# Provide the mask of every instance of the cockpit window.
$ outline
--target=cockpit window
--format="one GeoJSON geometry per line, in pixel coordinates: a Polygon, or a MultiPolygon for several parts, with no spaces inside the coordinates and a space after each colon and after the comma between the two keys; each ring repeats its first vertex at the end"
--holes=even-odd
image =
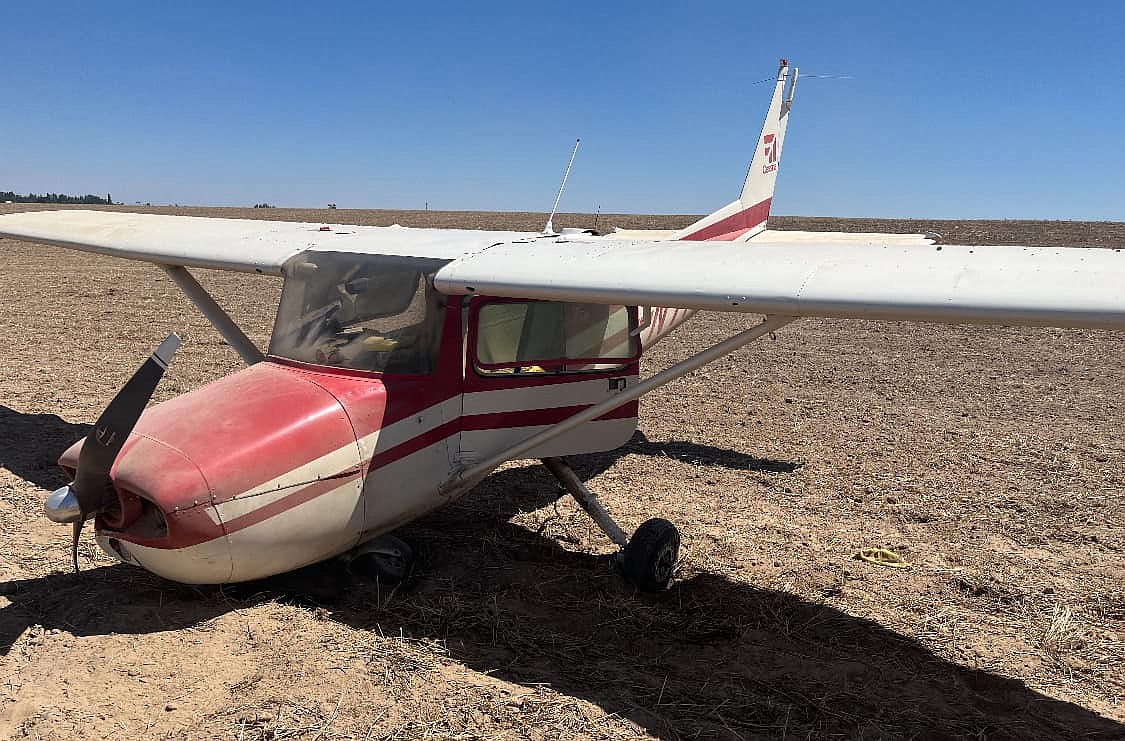
{"type": "Polygon", "coordinates": [[[447,261],[430,259],[328,252],[305,252],[289,260],[284,267],[285,281],[269,350],[270,355],[309,363],[366,371],[408,374],[430,374],[436,367],[446,297],[432,288],[432,276],[447,261]]]}

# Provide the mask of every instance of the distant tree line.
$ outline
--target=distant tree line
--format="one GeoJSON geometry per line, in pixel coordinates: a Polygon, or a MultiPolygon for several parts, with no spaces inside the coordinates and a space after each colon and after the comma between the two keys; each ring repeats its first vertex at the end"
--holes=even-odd
{"type": "Polygon", "coordinates": [[[75,196],[51,193],[45,194],[36,194],[32,193],[24,195],[15,193],[11,191],[0,192],[0,202],[28,203],[65,204],[91,204],[112,205],[112,200],[109,193],[105,197],[89,194],[81,196],[75,196]]]}

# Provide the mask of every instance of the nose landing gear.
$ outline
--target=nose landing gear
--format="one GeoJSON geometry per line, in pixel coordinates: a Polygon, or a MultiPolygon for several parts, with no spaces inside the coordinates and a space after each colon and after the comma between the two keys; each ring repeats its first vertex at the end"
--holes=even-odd
{"type": "Polygon", "coordinates": [[[593,494],[578,477],[571,467],[561,458],[553,457],[541,459],[543,463],[609,538],[621,548],[618,557],[618,563],[626,579],[641,591],[650,592],[662,591],[667,588],[675,572],[680,544],[680,536],[676,527],[667,520],[656,518],[645,521],[629,539],[593,494]]]}
{"type": "Polygon", "coordinates": [[[360,545],[350,553],[347,562],[347,569],[354,574],[370,578],[377,578],[381,583],[396,584],[405,580],[413,570],[414,560],[413,549],[402,539],[390,534],[379,536],[360,545]]]}

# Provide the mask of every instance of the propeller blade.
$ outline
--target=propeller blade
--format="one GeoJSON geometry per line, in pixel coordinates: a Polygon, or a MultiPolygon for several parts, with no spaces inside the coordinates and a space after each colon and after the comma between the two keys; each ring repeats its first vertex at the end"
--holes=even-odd
{"type": "Polygon", "coordinates": [[[82,523],[91,515],[112,504],[117,499],[109,476],[112,465],[151,397],[181,342],[178,335],[170,333],[118,393],[105,409],[88,435],[80,453],[75,479],[70,488],[77,499],[80,515],[75,530],[75,539],[82,523]]]}

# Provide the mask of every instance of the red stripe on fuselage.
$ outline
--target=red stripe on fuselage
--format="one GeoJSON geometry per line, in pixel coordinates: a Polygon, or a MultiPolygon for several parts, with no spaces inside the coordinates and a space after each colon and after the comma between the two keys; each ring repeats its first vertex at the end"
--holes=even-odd
{"type": "Polygon", "coordinates": [[[767,198],[761,202],[680,238],[685,241],[731,241],[744,234],[751,229],[765,222],[769,214],[772,198],[767,198]]]}
{"type": "Polygon", "coordinates": [[[336,489],[360,476],[360,469],[353,469],[331,477],[324,478],[314,483],[297,489],[291,494],[251,512],[224,522],[223,525],[228,535],[287,511],[336,489]]]}
{"type": "MultiPolygon", "coordinates": [[[[453,420],[377,454],[360,466],[368,476],[377,470],[462,431],[482,431],[544,426],[556,424],[586,409],[586,405],[470,415],[453,420]]],[[[258,509],[224,522],[223,527],[228,535],[264,521],[313,500],[338,488],[359,475],[359,470],[352,469],[304,486],[295,487],[292,493],[258,509]]],[[[150,547],[185,548],[223,535],[213,530],[213,538],[202,537],[198,534],[191,538],[162,542],[146,540],[142,543],[150,547]]],[[[633,418],[637,415],[638,401],[632,401],[600,417],[596,421],[633,418]]],[[[125,534],[113,534],[127,541],[133,540],[125,534]]]]}

